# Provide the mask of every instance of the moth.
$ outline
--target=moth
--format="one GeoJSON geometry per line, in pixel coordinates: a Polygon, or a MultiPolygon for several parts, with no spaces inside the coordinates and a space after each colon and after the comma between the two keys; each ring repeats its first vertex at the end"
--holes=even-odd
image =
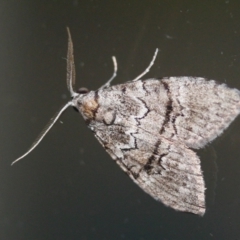
{"type": "Polygon", "coordinates": [[[110,86],[111,81],[117,76],[117,60],[113,56],[114,71],[112,77],[101,87],[95,91],[90,91],[84,87],[74,92],[75,76],[75,69],[72,39],[68,28],[67,76],[67,85],[72,98],[56,115],[27,152],[12,163],[13,164],[28,155],[40,142],[66,109],[70,106],[74,107],[81,114],[94,135],[116,163],[126,172],[133,181],[147,193],[164,204],[176,210],[202,215],[205,213],[205,186],[199,158],[192,149],[200,149],[220,135],[236,117],[240,111],[240,90],[232,89],[223,84],[219,84],[214,81],[198,77],[168,77],[159,79],[140,80],[151,68],[156,58],[158,50],[157,48],[152,60],[145,71],[133,80],[119,85],[110,86]]]}

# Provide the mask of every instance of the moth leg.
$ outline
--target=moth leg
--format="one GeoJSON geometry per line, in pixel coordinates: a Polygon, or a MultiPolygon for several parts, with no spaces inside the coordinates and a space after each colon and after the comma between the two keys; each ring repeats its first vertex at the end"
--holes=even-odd
{"type": "Polygon", "coordinates": [[[134,79],[131,81],[137,81],[138,80],[149,72],[154,63],[157,56],[157,54],[159,50],[160,49],[156,48],[154,55],[152,59],[152,60],[149,65],[143,73],[142,73],[134,79]]]}
{"type": "Polygon", "coordinates": [[[117,64],[116,57],[114,56],[112,56],[113,63],[114,69],[112,77],[101,87],[98,89],[102,89],[107,88],[111,85],[110,84],[112,81],[117,75],[117,64]]]}

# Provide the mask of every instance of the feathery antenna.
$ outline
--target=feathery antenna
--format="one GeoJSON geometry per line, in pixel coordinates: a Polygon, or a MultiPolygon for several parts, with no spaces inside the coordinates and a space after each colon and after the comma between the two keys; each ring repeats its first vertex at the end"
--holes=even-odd
{"type": "MultiPolygon", "coordinates": [[[[78,93],[74,92],[73,88],[75,81],[75,76],[76,76],[75,72],[75,68],[73,50],[73,45],[69,28],[67,26],[68,38],[68,43],[67,62],[67,85],[69,90],[72,97],[75,97],[79,95],[78,93]]],[[[13,161],[11,165],[15,164],[17,162],[25,157],[31,152],[35,149],[45,136],[54,125],[62,114],[69,106],[73,106],[73,102],[71,101],[64,105],[61,109],[50,121],[47,125],[43,130],[27,152],[18,158],[14,161],[13,161]]]]}
{"type": "Polygon", "coordinates": [[[72,97],[79,95],[75,92],[74,93],[74,88],[76,75],[74,59],[73,46],[73,44],[70,31],[68,27],[67,26],[68,39],[68,43],[67,60],[67,86],[69,90],[72,97]]]}

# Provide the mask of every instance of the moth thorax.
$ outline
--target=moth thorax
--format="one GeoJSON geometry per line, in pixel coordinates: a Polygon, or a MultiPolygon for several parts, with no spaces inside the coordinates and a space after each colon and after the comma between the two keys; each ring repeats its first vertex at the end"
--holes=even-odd
{"type": "Polygon", "coordinates": [[[99,105],[97,100],[91,93],[81,99],[80,110],[85,119],[94,119],[99,105]]]}

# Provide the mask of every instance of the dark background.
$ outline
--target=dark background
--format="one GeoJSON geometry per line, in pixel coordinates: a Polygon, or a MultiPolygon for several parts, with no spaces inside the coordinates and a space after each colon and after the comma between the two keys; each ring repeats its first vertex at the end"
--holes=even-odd
{"type": "Polygon", "coordinates": [[[49,120],[60,107],[70,99],[66,84],[66,63],[67,39],[66,26],[70,27],[74,44],[77,75],[77,86],[97,89],[104,84],[111,75],[113,70],[111,55],[117,56],[119,68],[118,76],[114,83],[121,83],[134,78],[144,70],[151,60],[156,47],[161,49],[151,72],[145,77],[180,76],[198,76],[214,79],[240,89],[240,0],[226,0],[211,1],[199,0],[137,0],[124,1],[38,0],[31,1],[17,0],[0,0],[0,180],[0,240],[30,240],[125,239],[167,239],[240,239],[240,119],[236,120],[225,133],[210,145],[197,153],[201,157],[206,185],[207,212],[203,217],[177,212],[152,199],[139,188],[119,169],[100,145],[86,126],[80,115],[69,108],[61,118],[50,132],[34,152],[11,168],[10,163],[27,150],[49,120]]]}

